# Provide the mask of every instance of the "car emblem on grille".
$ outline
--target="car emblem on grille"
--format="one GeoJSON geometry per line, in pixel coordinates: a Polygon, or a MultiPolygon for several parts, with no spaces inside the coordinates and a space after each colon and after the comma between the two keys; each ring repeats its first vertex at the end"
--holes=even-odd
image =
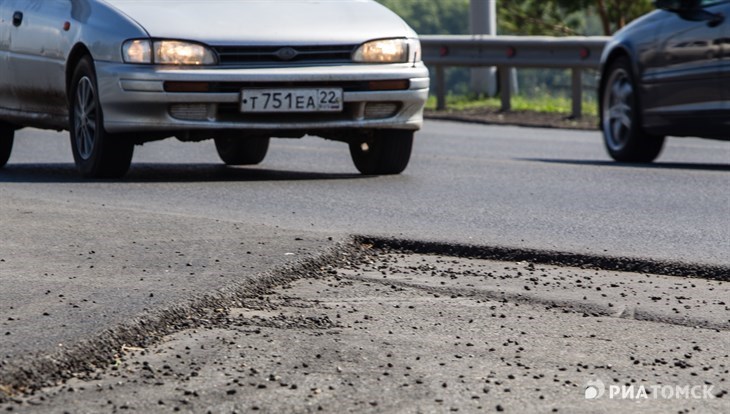
{"type": "Polygon", "coordinates": [[[293,59],[298,56],[298,52],[294,49],[290,47],[286,47],[278,50],[275,54],[277,58],[283,61],[289,61],[293,59]]]}

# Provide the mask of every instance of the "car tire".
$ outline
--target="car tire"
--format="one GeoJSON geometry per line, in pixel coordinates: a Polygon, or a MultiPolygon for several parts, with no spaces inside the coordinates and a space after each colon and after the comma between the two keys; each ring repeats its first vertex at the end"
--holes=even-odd
{"type": "Polygon", "coordinates": [[[9,159],[11,154],[14,141],[14,129],[8,126],[4,125],[0,125],[0,168],[3,168],[7,163],[9,159]]]}
{"type": "Polygon", "coordinates": [[[270,138],[266,137],[219,136],[214,139],[216,148],[220,158],[227,165],[255,165],[261,163],[264,159],[269,149],[270,138]]]}
{"type": "Polygon", "coordinates": [[[643,129],[636,83],[628,58],[622,57],[617,59],[611,64],[606,73],[606,80],[602,85],[601,124],[606,150],[615,161],[648,163],[654,161],[660,154],[664,144],[665,137],[646,133],[643,129]]]}
{"type": "Polygon", "coordinates": [[[363,174],[368,175],[390,175],[399,174],[404,171],[408,164],[411,156],[414,135],[414,131],[396,130],[375,130],[371,138],[365,140],[355,141],[350,143],[350,150],[351,156],[356,168],[363,174]]]}
{"type": "Polygon", "coordinates": [[[74,158],[77,168],[84,177],[91,178],[118,178],[124,176],[130,167],[134,149],[134,143],[125,140],[120,137],[106,132],[104,128],[103,113],[98,94],[98,85],[93,62],[90,57],[86,56],[80,60],[76,67],[73,75],[69,97],[69,115],[71,144],[74,158]]]}

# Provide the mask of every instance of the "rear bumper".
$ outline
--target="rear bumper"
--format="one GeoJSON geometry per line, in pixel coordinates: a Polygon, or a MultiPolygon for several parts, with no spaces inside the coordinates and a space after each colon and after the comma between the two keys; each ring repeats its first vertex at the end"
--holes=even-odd
{"type": "Polygon", "coordinates": [[[423,122],[423,108],[428,97],[429,85],[428,71],[424,65],[361,65],[279,68],[223,69],[162,69],[150,66],[97,62],[96,67],[100,98],[104,111],[105,130],[112,133],[156,131],[195,131],[231,129],[269,131],[283,130],[308,132],[335,129],[362,128],[366,129],[389,128],[418,130],[423,122]],[[380,80],[409,80],[410,89],[377,91],[345,89],[343,97],[345,109],[341,114],[243,114],[239,110],[240,91],[236,85],[294,88],[301,84],[315,85],[319,82],[333,86],[380,80]],[[205,82],[226,86],[213,92],[166,92],[164,86],[165,82],[205,82]],[[385,103],[396,104],[392,113],[369,111],[368,103],[385,103]]]}

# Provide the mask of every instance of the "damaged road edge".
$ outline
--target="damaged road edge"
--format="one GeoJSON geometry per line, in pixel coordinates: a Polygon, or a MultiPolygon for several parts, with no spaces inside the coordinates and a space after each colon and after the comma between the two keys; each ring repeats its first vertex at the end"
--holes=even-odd
{"type": "Polygon", "coordinates": [[[257,283],[238,283],[211,293],[192,298],[187,303],[151,312],[52,354],[33,355],[14,361],[6,361],[0,374],[0,403],[12,400],[14,396],[28,393],[76,377],[84,377],[98,369],[110,366],[125,349],[135,349],[148,347],[170,334],[197,327],[212,319],[226,316],[228,308],[239,307],[247,300],[259,297],[274,288],[302,278],[316,278],[335,272],[339,268],[356,266],[385,253],[417,253],[465,258],[507,261],[524,261],[540,264],[655,274],[659,275],[701,278],[722,281],[730,281],[730,267],[656,261],[648,259],[596,256],[573,253],[488,246],[463,245],[368,236],[354,236],[319,255],[303,259],[294,264],[262,273],[256,279],[257,283]]]}
{"type": "Polygon", "coordinates": [[[433,254],[463,258],[519,262],[523,261],[539,264],[574,267],[588,269],[642,273],[667,276],[689,277],[720,281],[730,281],[730,266],[719,266],[655,260],[635,257],[620,257],[593,255],[556,251],[517,248],[498,246],[485,246],[402,239],[360,235],[354,237],[355,242],[364,245],[371,245],[384,249],[388,249],[403,253],[433,254]]]}
{"type": "Polygon", "coordinates": [[[158,310],[136,317],[128,322],[50,354],[36,354],[13,361],[6,361],[0,372],[0,403],[7,402],[17,395],[26,394],[47,386],[56,384],[65,380],[90,374],[98,369],[110,366],[125,349],[148,347],[170,334],[197,327],[208,320],[223,316],[227,313],[227,308],[238,307],[248,299],[259,297],[274,288],[301,278],[313,277],[344,266],[348,266],[361,260],[365,248],[352,240],[340,243],[317,256],[305,258],[293,264],[261,273],[256,279],[256,283],[238,283],[213,292],[195,297],[186,303],[158,310]]]}

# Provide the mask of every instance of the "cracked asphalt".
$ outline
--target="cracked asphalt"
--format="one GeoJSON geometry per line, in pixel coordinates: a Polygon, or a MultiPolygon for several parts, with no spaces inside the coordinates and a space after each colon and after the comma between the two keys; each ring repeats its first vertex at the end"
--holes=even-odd
{"type": "Polygon", "coordinates": [[[13,412],[53,413],[140,412],[237,413],[393,412],[414,413],[467,412],[515,412],[610,413],[620,411],[651,413],[726,413],[730,408],[730,332],[729,308],[730,286],[725,282],[547,266],[525,262],[503,262],[387,252],[367,257],[363,264],[323,271],[316,277],[296,280],[241,303],[241,307],[215,310],[195,328],[171,335],[149,348],[124,347],[106,367],[0,407],[13,412]],[[585,384],[598,379],[608,385],[706,387],[707,399],[668,399],[650,394],[644,399],[585,399],[585,384]]]}
{"type": "Polygon", "coordinates": [[[62,206],[40,201],[32,202],[5,197],[0,200],[0,208],[6,221],[3,227],[5,237],[0,254],[0,284],[2,288],[0,307],[0,334],[2,342],[0,369],[29,354],[47,353],[67,346],[158,308],[165,308],[235,283],[254,283],[262,270],[284,265],[321,250],[332,244],[331,237],[313,232],[290,232],[253,225],[104,207],[84,208],[70,203],[62,206]]]}

